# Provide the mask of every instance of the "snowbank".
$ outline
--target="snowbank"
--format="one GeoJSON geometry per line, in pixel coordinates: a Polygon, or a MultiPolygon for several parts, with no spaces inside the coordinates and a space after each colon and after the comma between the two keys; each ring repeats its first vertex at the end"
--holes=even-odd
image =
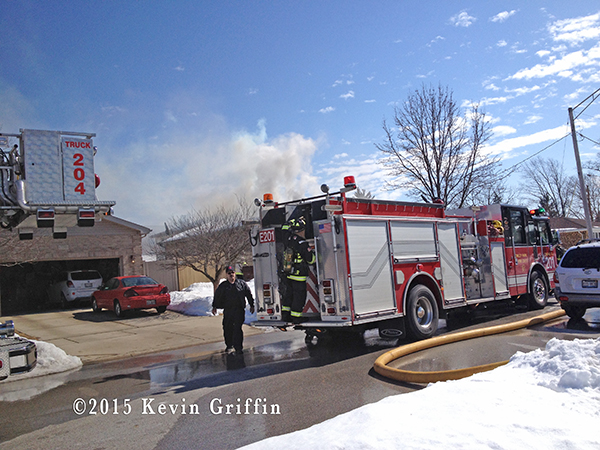
{"type": "Polygon", "coordinates": [[[435,383],[420,391],[389,397],[376,403],[367,405],[301,431],[267,439],[242,448],[248,450],[324,448],[349,450],[388,449],[416,450],[441,448],[464,449],[508,449],[512,450],[583,449],[600,448],[600,436],[597,431],[600,415],[600,339],[567,341],[551,339],[544,350],[515,354],[506,366],[461,380],[435,383]]]}

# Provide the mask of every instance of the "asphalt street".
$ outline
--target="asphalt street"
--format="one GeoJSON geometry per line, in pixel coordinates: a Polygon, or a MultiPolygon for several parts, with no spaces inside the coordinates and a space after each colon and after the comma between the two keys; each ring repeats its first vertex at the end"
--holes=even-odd
{"type": "MultiPolygon", "coordinates": [[[[380,339],[376,333],[368,332],[363,339],[353,339],[305,346],[303,332],[274,332],[248,334],[243,358],[222,354],[219,335],[211,342],[152,353],[146,353],[103,362],[88,362],[78,371],[10,384],[12,391],[25,398],[13,401],[0,401],[0,449],[94,448],[221,449],[235,448],[264,438],[305,428],[390,395],[412,392],[425,386],[390,381],[379,376],[371,369],[375,359],[398,343],[380,339]]],[[[590,310],[583,321],[571,321],[566,317],[530,328],[492,337],[453,344],[406,357],[398,365],[411,370],[438,370],[507,359],[517,351],[528,351],[542,346],[553,337],[567,339],[600,337],[600,310],[590,310]]],[[[517,310],[486,308],[473,315],[468,321],[445,324],[440,333],[477,328],[532,317],[538,313],[517,310]]],[[[152,322],[150,315],[130,318],[132,323],[152,322]]],[[[557,309],[554,303],[543,312],[557,309]]]]}

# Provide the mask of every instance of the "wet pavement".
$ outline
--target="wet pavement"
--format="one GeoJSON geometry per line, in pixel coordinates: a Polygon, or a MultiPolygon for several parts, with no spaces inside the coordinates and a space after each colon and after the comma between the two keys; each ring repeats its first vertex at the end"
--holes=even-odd
{"type": "MultiPolygon", "coordinates": [[[[379,355],[406,341],[382,340],[376,330],[367,331],[363,337],[347,335],[341,338],[325,340],[314,345],[306,345],[303,331],[273,331],[246,335],[244,355],[238,356],[224,354],[220,334],[220,319],[213,318],[214,341],[147,354],[128,356],[106,362],[90,361],[77,371],[9,382],[0,386],[0,443],[22,436],[43,432],[48,426],[61,426],[81,418],[73,413],[73,399],[107,399],[122,403],[124,398],[139,403],[142,398],[170,396],[200,405],[206,417],[179,419],[161,448],[184,448],[200,435],[210,436],[211,448],[223,448],[215,428],[231,425],[224,416],[217,419],[207,411],[211,400],[217,397],[231,400],[258,395],[277,400],[287,412],[281,422],[274,422],[267,432],[257,427],[256,418],[244,424],[238,443],[264,436],[308,426],[367,403],[395,394],[422,389],[423,385],[401,383],[382,378],[372,370],[372,364],[379,355]],[[310,386],[305,396],[298,396],[294,388],[310,386]],[[312,389],[320,390],[319,399],[312,398],[312,389]]],[[[600,309],[588,311],[583,321],[572,321],[565,316],[547,323],[517,331],[440,347],[403,358],[398,364],[409,370],[445,370],[507,359],[517,351],[530,351],[543,346],[552,337],[567,339],[600,337],[600,309]]],[[[497,306],[472,312],[469,318],[440,322],[440,334],[501,324],[537,316],[542,312],[524,312],[512,306],[497,306]]],[[[156,325],[156,317],[144,315],[128,319],[138,327],[156,325]]],[[[543,311],[548,312],[558,308],[554,303],[543,311]]],[[[175,321],[175,317],[165,319],[164,323],[175,321]]],[[[164,418],[161,425],[172,426],[164,418]]],[[[116,423],[125,418],[115,416],[116,423]]],[[[56,429],[57,436],[64,432],[56,429]]]]}
{"type": "MultiPolygon", "coordinates": [[[[81,358],[84,364],[88,363],[115,360],[209,343],[222,341],[222,316],[211,317],[201,316],[188,316],[168,310],[161,315],[152,310],[130,311],[123,318],[118,318],[110,311],[93,312],[88,308],[71,309],[1,317],[0,321],[13,320],[17,333],[27,338],[52,343],[69,354],[81,358]]],[[[245,335],[261,334],[265,330],[244,326],[245,335]]]]}

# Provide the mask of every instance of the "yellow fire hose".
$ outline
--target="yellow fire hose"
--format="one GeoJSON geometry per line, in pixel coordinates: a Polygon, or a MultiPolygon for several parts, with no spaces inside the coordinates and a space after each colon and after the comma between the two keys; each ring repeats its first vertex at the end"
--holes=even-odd
{"type": "Polygon", "coordinates": [[[374,364],[375,371],[385,377],[398,381],[420,383],[426,383],[450,380],[455,380],[470,376],[476,373],[487,371],[508,363],[508,361],[504,361],[460,369],[443,371],[421,372],[398,369],[387,366],[390,362],[407,355],[426,349],[460,341],[496,334],[512,331],[542,323],[562,316],[566,313],[562,309],[543,314],[530,319],[521,320],[513,323],[474,330],[461,332],[435,337],[393,349],[378,357],[374,364]]]}

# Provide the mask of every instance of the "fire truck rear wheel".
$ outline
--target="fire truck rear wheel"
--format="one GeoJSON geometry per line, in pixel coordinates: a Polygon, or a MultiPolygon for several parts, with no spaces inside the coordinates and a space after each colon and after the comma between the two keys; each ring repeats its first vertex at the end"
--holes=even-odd
{"type": "Polygon", "coordinates": [[[423,285],[418,285],[410,291],[406,306],[406,323],[409,334],[416,339],[425,339],[434,335],[438,328],[439,315],[436,299],[430,289],[423,285]]]}
{"type": "Polygon", "coordinates": [[[533,271],[531,275],[530,280],[530,285],[529,306],[531,310],[542,309],[547,305],[548,299],[548,287],[544,277],[537,271],[533,271]]]}

